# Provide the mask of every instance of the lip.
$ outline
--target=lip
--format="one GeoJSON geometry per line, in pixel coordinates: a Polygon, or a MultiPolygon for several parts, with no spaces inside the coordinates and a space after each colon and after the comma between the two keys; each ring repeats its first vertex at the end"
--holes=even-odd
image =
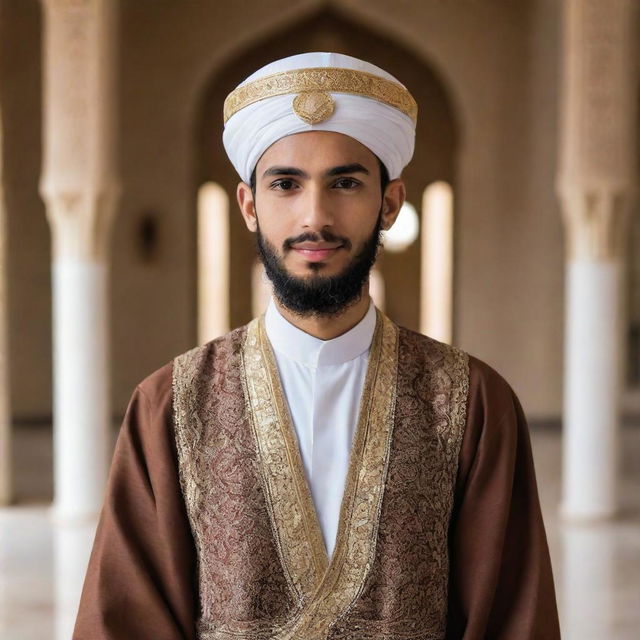
{"type": "Polygon", "coordinates": [[[325,260],[339,250],[341,246],[330,248],[319,248],[315,249],[303,247],[295,247],[293,250],[308,261],[311,262],[317,262],[325,260]]]}

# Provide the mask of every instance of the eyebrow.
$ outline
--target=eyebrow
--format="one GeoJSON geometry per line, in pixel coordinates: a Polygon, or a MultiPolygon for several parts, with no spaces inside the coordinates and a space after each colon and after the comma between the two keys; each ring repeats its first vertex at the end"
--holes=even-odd
{"type": "Polygon", "coordinates": [[[365,167],[359,163],[353,163],[334,167],[325,173],[328,176],[332,176],[355,173],[364,173],[365,175],[369,175],[369,171],[365,167]]]}
{"type": "MultiPolygon", "coordinates": [[[[329,177],[340,175],[355,173],[363,173],[368,176],[370,172],[364,166],[359,163],[353,163],[334,167],[325,172],[325,175],[329,177]]],[[[284,175],[301,177],[306,179],[310,176],[300,168],[281,166],[272,166],[265,171],[262,177],[273,176],[280,176],[284,175]]]]}
{"type": "Polygon", "coordinates": [[[307,178],[310,176],[300,169],[294,167],[276,166],[272,166],[265,171],[262,178],[269,176],[285,175],[289,175],[307,178]]]}

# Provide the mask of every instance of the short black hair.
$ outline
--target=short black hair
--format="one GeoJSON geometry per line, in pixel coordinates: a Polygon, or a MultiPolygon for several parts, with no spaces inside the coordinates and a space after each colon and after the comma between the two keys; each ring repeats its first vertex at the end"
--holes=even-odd
{"type": "MultiPolygon", "coordinates": [[[[380,177],[381,193],[384,194],[386,188],[390,181],[389,173],[385,165],[378,156],[376,156],[379,166],[380,173],[380,177]]],[[[251,174],[249,185],[255,198],[256,186],[256,168],[255,165],[251,174]]]]}

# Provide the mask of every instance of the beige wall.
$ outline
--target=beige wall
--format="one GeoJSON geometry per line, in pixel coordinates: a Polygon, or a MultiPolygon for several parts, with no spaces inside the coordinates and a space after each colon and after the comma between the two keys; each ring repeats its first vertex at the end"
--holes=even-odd
{"type": "Polygon", "coordinates": [[[0,5],[0,89],[4,134],[3,158],[8,236],[9,306],[9,344],[11,401],[13,413],[18,419],[37,419],[51,414],[51,304],[50,281],[50,238],[43,205],[38,194],[38,182],[40,173],[41,137],[40,3],[36,0],[5,0],[0,5]]]}
{"type": "MultiPolygon", "coordinates": [[[[529,2],[396,2],[391,13],[385,0],[353,0],[339,3],[349,18],[405,45],[438,74],[450,97],[461,129],[456,171],[457,186],[456,331],[458,344],[496,367],[514,386],[531,418],[559,416],[561,395],[562,233],[553,187],[556,140],[558,26],[557,3],[552,0],[529,2]]],[[[113,299],[114,411],[121,413],[134,385],[148,373],[195,343],[195,211],[197,114],[210,80],[251,44],[318,9],[319,2],[243,1],[241,11],[229,11],[225,2],[122,1],[120,152],[123,180],[123,196],[113,238],[113,299]],[[158,241],[156,254],[145,255],[140,246],[142,220],[155,219],[158,241]]],[[[6,174],[20,177],[22,186],[8,184],[7,201],[11,223],[11,287],[13,405],[16,417],[50,414],[50,299],[48,275],[48,236],[42,205],[32,191],[39,161],[39,87],[33,84],[39,73],[38,16],[36,0],[21,3],[5,1],[13,15],[22,15],[23,61],[10,72],[20,76],[10,90],[24,114],[2,108],[17,145],[25,150],[21,159],[5,159],[6,174]]]]}
{"type": "Polygon", "coordinates": [[[456,334],[459,345],[495,366],[513,384],[529,415],[538,419],[559,415],[561,398],[561,288],[562,278],[561,227],[553,190],[555,150],[556,69],[558,49],[557,17],[552,2],[539,2],[527,11],[528,3],[431,3],[430,10],[409,3],[415,15],[393,13],[398,24],[393,27],[440,67],[441,73],[450,84],[462,114],[463,132],[460,158],[457,206],[458,228],[456,267],[456,334]]]}

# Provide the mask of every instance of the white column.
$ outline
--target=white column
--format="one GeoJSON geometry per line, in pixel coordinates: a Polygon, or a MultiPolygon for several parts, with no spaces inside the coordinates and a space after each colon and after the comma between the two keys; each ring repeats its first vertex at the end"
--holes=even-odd
{"type": "Polygon", "coordinates": [[[57,260],[53,266],[53,315],[55,375],[54,384],[55,416],[54,445],[54,479],[56,512],[64,519],[78,515],[92,515],[100,505],[106,474],[108,435],[110,420],[108,349],[107,266],[99,261],[57,260]]]}
{"type": "Polygon", "coordinates": [[[251,282],[252,284],[252,316],[256,317],[265,312],[272,294],[273,290],[271,283],[267,276],[262,262],[257,258],[253,261],[251,282]]]}
{"type": "Polygon", "coordinates": [[[42,0],[45,11],[44,46],[44,156],[41,192],[45,201],[53,239],[52,286],[53,290],[54,394],[54,515],[61,521],[72,522],[96,515],[101,505],[107,469],[107,444],[110,421],[108,348],[108,262],[109,234],[119,190],[115,169],[115,97],[114,82],[116,45],[115,30],[116,1],[111,0],[42,0]]]}
{"type": "Polygon", "coordinates": [[[3,146],[2,131],[0,127],[0,506],[10,504],[12,497],[11,423],[11,414],[9,406],[8,348],[7,317],[7,276],[6,261],[7,243],[6,214],[5,216],[1,151],[3,146]]]}
{"type": "Polygon", "coordinates": [[[618,440],[622,361],[622,282],[624,249],[630,204],[636,190],[635,142],[637,70],[634,35],[637,8],[635,0],[565,0],[562,96],[562,120],[558,191],[562,205],[567,247],[565,340],[565,373],[563,439],[563,515],[569,520],[590,520],[609,517],[616,512],[616,486],[618,470],[618,440]]]}
{"type": "Polygon", "coordinates": [[[421,308],[420,321],[422,333],[443,342],[451,344],[453,339],[453,195],[450,184],[442,181],[431,183],[424,191],[422,205],[421,258],[421,308]]]}
{"type": "Polygon", "coordinates": [[[204,344],[230,331],[229,322],[229,199],[223,188],[218,183],[208,182],[200,187],[198,196],[198,344],[204,344]]]}
{"type": "Polygon", "coordinates": [[[369,293],[376,307],[385,313],[386,305],[386,286],[382,272],[374,265],[371,270],[369,276],[369,293]]]}

